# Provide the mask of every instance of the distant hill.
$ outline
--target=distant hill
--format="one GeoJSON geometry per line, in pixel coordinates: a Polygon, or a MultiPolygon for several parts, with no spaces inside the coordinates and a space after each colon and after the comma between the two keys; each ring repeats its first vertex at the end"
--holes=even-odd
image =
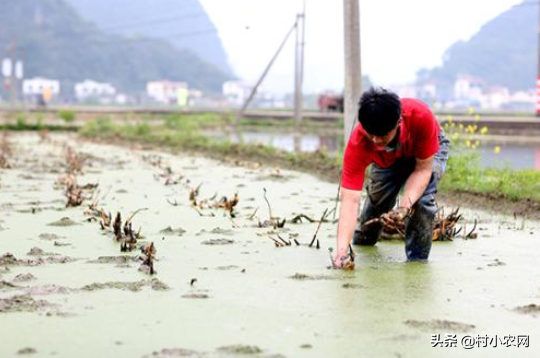
{"type": "MultiPolygon", "coordinates": [[[[452,45],[445,53],[442,66],[432,69],[424,69],[418,72],[418,79],[420,83],[428,81],[435,81],[439,87],[448,90],[459,74],[467,74],[481,79],[488,86],[504,86],[513,91],[520,90],[528,90],[536,87],[536,76],[538,56],[538,3],[527,1],[525,3],[515,6],[486,24],[468,41],[460,41],[452,45]]],[[[455,26],[459,26],[458,20],[455,26]]]]}
{"type": "Polygon", "coordinates": [[[0,13],[0,59],[9,55],[9,48],[14,46],[19,58],[23,58],[25,62],[25,77],[43,76],[62,80],[63,95],[70,94],[74,83],[88,78],[94,80],[110,82],[122,91],[130,93],[144,92],[146,81],[165,79],[188,82],[190,87],[216,92],[220,91],[222,83],[233,76],[204,61],[190,51],[177,49],[165,41],[145,38],[129,39],[123,36],[106,34],[89,21],[85,20],[74,10],[62,0],[1,0],[2,6],[0,13]]]}
{"type": "Polygon", "coordinates": [[[66,0],[85,18],[90,20],[105,32],[122,35],[151,37],[166,40],[178,48],[190,50],[206,61],[217,66],[224,72],[229,74],[233,72],[228,63],[227,57],[216,29],[211,20],[198,0],[66,0]]]}

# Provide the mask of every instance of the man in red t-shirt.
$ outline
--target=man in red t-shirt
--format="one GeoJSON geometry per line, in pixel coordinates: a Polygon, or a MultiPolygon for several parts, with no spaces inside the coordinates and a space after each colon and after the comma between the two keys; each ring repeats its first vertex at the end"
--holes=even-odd
{"type": "Polygon", "coordinates": [[[381,232],[383,225],[394,225],[405,220],[405,249],[408,260],[427,260],[431,248],[434,220],[437,209],[435,199],[438,183],[445,170],[448,154],[449,143],[429,108],[423,102],[413,99],[400,99],[396,94],[381,88],[372,88],[361,96],[358,114],[359,124],[351,134],[345,153],[343,165],[341,202],[337,241],[337,247],[334,264],[341,268],[348,258],[350,244],[361,245],[375,245],[381,232]],[[366,167],[372,164],[370,177],[371,181],[367,188],[366,199],[359,220],[358,210],[366,167]],[[363,223],[382,216],[383,223],[378,222],[362,227],[363,223]],[[403,194],[398,207],[394,208],[399,192],[403,187],[403,194]]]}

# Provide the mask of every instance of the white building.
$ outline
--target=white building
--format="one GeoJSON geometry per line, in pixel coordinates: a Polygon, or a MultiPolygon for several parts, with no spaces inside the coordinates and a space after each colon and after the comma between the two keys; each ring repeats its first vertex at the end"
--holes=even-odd
{"type": "Polygon", "coordinates": [[[471,76],[467,75],[459,75],[456,80],[454,84],[454,98],[457,100],[475,100],[480,101],[482,97],[483,93],[483,84],[481,80],[471,76]]]}
{"type": "Polygon", "coordinates": [[[222,88],[222,93],[229,103],[236,106],[241,106],[246,101],[250,94],[252,90],[253,86],[241,81],[228,81],[223,83],[222,88]]]}
{"type": "Polygon", "coordinates": [[[157,102],[164,103],[176,103],[179,97],[179,93],[187,92],[188,87],[186,82],[159,81],[152,82],[147,82],[147,95],[151,98],[157,102]]]}
{"type": "Polygon", "coordinates": [[[482,96],[482,100],[480,102],[481,108],[486,109],[500,109],[502,106],[510,101],[510,95],[509,90],[505,87],[492,87],[486,91],[486,93],[482,96]]]}
{"type": "Polygon", "coordinates": [[[39,78],[27,79],[23,81],[23,94],[26,96],[30,96],[43,95],[45,100],[49,100],[53,97],[57,97],[60,93],[60,83],[58,80],[54,80],[43,78],[37,77],[39,78]]]}
{"type": "Polygon", "coordinates": [[[117,91],[110,83],[102,83],[86,79],[84,82],[75,83],[75,93],[76,97],[79,101],[83,101],[90,98],[95,98],[114,97],[117,91]]]}

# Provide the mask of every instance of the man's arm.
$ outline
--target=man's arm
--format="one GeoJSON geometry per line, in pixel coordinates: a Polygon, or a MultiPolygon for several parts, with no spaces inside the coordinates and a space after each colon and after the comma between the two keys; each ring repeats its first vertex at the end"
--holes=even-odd
{"type": "Polygon", "coordinates": [[[416,159],[415,169],[408,179],[405,185],[403,197],[398,207],[410,209],[419,199],[423,194],[429,183],[432,174],[432,170],[434,155],[426,159],[416,159]]]}
{"type": "Polygon", "coordinates": [[[334,264],[341,268],[341,258],[348,255],[349,246],[352,240],[353,234],[357,224],[358,208],[360,200],[361,192],[359,191],[342,188],[341,191],[341,201],[337,237],[337,250],[334,260],[334,264]]]}

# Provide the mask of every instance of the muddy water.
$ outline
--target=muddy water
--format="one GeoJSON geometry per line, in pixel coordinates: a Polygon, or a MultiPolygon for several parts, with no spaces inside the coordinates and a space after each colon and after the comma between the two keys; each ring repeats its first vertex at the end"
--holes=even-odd
{"type": "MultiPolygon", "coordinates": [[[[298,134],[279,131],[275,132],[248,132],[232,133],[226,136],[222,133],[211,132],[207,133],[208,136],[219,139],[227,138],[235,143],[241,142],[261,144],[273,147],[282,150],[290,152],[313,152],[319,150],[328,152],[330,155],[335,156],[343,145],[340,140],[344,136],[340,133],[328,133],[328,131],[323,133],[298,134]]],[[[479,155],[481,167],[485,167],[519,169],[533,169],[540,170],[540,142],[526,138],[518,137],[494,137],[492,138],[482,138],[483,143],[476,152],[479,155]],[[499,146],[500,152],[494,152],[494,146],[499,146]]]]}
{"type": "Polygon", "coordinates": [[[328,250],[335,241],[336,224],[324,223],[319,233],[321,250],[306,247],[315,232],[316,223],[286,224],[279,234],[285,238],[294,237],[303,245],[276,248],[268,235],[272,228],[257,228],[257,220],[267,220],[269,215],[262,189],[266,188],[273,215],[289,219],[300,212],[317,219],[328,206],[332,208],[337,186],[300,173],[241,163],[223,163],[199,158],[85,143],[74,137],[58,135],[45,142],[33,135],[12,135],[14,169],[0,171],[0,256],[11,253],[19,262],[5,258],[0,266],[0,357],[9,357],[24,354],[42,357],[164,357],[185,356],[218,357],[454,357],[458,356],[485,357],[536,357],[540,355],[540,233],[540,224],[464,209],[468,231],[474,219],[479,220],[478,239],[434,244],[430,263],[405,263],[402,242],[382,242],[373,248],[357,248],[357,270],[351,273],[329,270],[328,250]],[[97,222],[88,222],[83,207],[66,208],[62,189],[53,185],[64,169],[62,144],[68,142],[81,153],[90,154],[78,184],[99,183],[100,206],[113,213],[120,211],[124,217],[141,208],[148,208],[135,216],[133,224],[157,250],[154,277],[139,271],[137,259],[109,259],[105,256],[136,256],[138,252],[122,253],[110,233],[102,231],[97,222]],[[200,214],[189,205],[189,188],[202,183],[199,198],[231,196],[237,191],[240,197],[233,223],[222,209],[202,209],[200,214]],[[463,349],[460,341],[465,335],[496,337],[529,335],[529,348],[508,347],[463,349]],[[457,334],[457,347],[431,347],[432,334],[457,334]],[[177,185],[164,185],[167,178],[159,176],[170,165],[173,181],[181,177],[177,185]],[[67,217],[76,225],[66,226],[49,225],[67,217]],[[160,156],[161,167],[150,163],[160,156]],[[142,158],[152,153],[152,160],[142,158]]]}

